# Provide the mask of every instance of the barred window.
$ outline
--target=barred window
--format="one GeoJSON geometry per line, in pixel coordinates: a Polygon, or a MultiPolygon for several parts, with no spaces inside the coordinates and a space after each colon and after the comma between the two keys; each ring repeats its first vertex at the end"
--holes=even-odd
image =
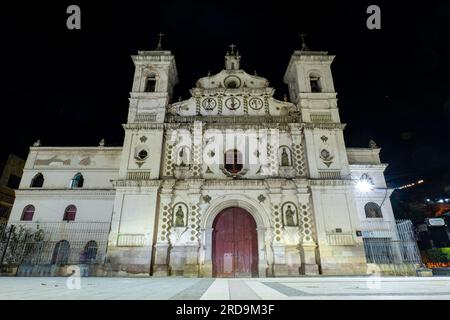
{"type": "Polygon", "coordinates": [[[90,240],[85,246],[80,258],[80,263],[89,264],[90,264],[94,263],[97,257],[98,245],[96,241],[90,240]]]}
{"type": "Polygon", "coordinates": [[[68,262],[70,254],[70,245],[68,241],[67,240],[63,240],[58,242],[55,246],[52,257],[52,264],[62,265],[66,265],[68,262]]]}

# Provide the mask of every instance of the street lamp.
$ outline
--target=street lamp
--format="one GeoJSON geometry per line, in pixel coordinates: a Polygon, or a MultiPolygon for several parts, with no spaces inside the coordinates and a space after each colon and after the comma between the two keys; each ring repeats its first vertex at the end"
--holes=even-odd
{"type": "Polygon", "coordinates": [[[355,186],[358,191],[362,193],[367,193],[373,190],[374,184],[371,178],[365,173],[360,177],[355,186]]]}

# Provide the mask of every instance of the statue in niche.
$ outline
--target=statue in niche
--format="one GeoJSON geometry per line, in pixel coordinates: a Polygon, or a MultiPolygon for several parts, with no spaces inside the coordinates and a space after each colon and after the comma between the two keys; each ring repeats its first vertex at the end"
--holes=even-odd
{"type": "Polygon", "coordinates": [[[187,148],[184,147],[180,149],[179,156],[179,165],[183,167],[187,166],[189,161],[188,160],[188,155],[187,148]]]}
{"type": "Polygon", "coordinates": [[[291,205],[289,205],[288,204],[287,209],[285,212],[285,222],[286,226],[296,226],[295,217],[295,210],[293,210],[291,205]]]}
{"type": "Polygon", "coordinates": [[[183,227],[185,226],[184,217],[184,213],[181,205],[179,205],[175,215],[175,227],[183,227]]]}
{"type": "Polygon", "coordinates": [[[288,153],[286,148],[284,147],[283,146],[281,157],[281,164],[283,167],[287,167],[290,166],[290,161],[288,153]]]}

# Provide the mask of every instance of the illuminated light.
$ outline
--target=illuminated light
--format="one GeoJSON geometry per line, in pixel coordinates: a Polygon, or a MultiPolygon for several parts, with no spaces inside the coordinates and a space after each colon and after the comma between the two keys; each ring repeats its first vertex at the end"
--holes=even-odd
{"type": "Polygon", "coordinates": [[[424,183],[424,180],[418,180],[417,182],[408,184],[400,187],[397,189],[401,189],[399,190],[410,188],[424,183]]]}
{"type": "Polygon", "coordinates": [[[438,203],[444,203],[444,201],[445,200],[442,199],[438,200],[438,203]]]}
{"type": "Polygon", "coordinates": [[[371,191],[372,190],[374,185],[371,179],[367,174],[363,174],[360,179],[356,182],[355,186],[358,191],[362,193],[366,193],[371,191]]]}
{"type": "Polygon", "coordinates": [[[426,199],[427,203],[428,202],[432,201],[430,199],[426,199]]]}

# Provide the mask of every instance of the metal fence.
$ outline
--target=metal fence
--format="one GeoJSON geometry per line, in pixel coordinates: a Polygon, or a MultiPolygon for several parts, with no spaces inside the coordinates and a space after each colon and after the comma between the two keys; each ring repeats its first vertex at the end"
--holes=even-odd
{"type": "Polygon", "coordinates": [[[110,224],[102,222],[74,222],[40,223],[33,222],[31,223],[22,223],[7,225],[0,225],[0,267],[5,268],[17,267],[19,275],[22,272],[29,273],[31,269],[40,269],[36,266],[92,265],[95,264],[103,264],[106,252],[108,237],[110,229],[110,224]]]}
{"type": "Polygon", "coordinates": [[[410,220],[398,220],[394,222],[376,222],[373,224],[366,222],[363,226],[363,239],[367,262],[377,264],[420,264],[422,263],[413,224],[410,220]]]}

